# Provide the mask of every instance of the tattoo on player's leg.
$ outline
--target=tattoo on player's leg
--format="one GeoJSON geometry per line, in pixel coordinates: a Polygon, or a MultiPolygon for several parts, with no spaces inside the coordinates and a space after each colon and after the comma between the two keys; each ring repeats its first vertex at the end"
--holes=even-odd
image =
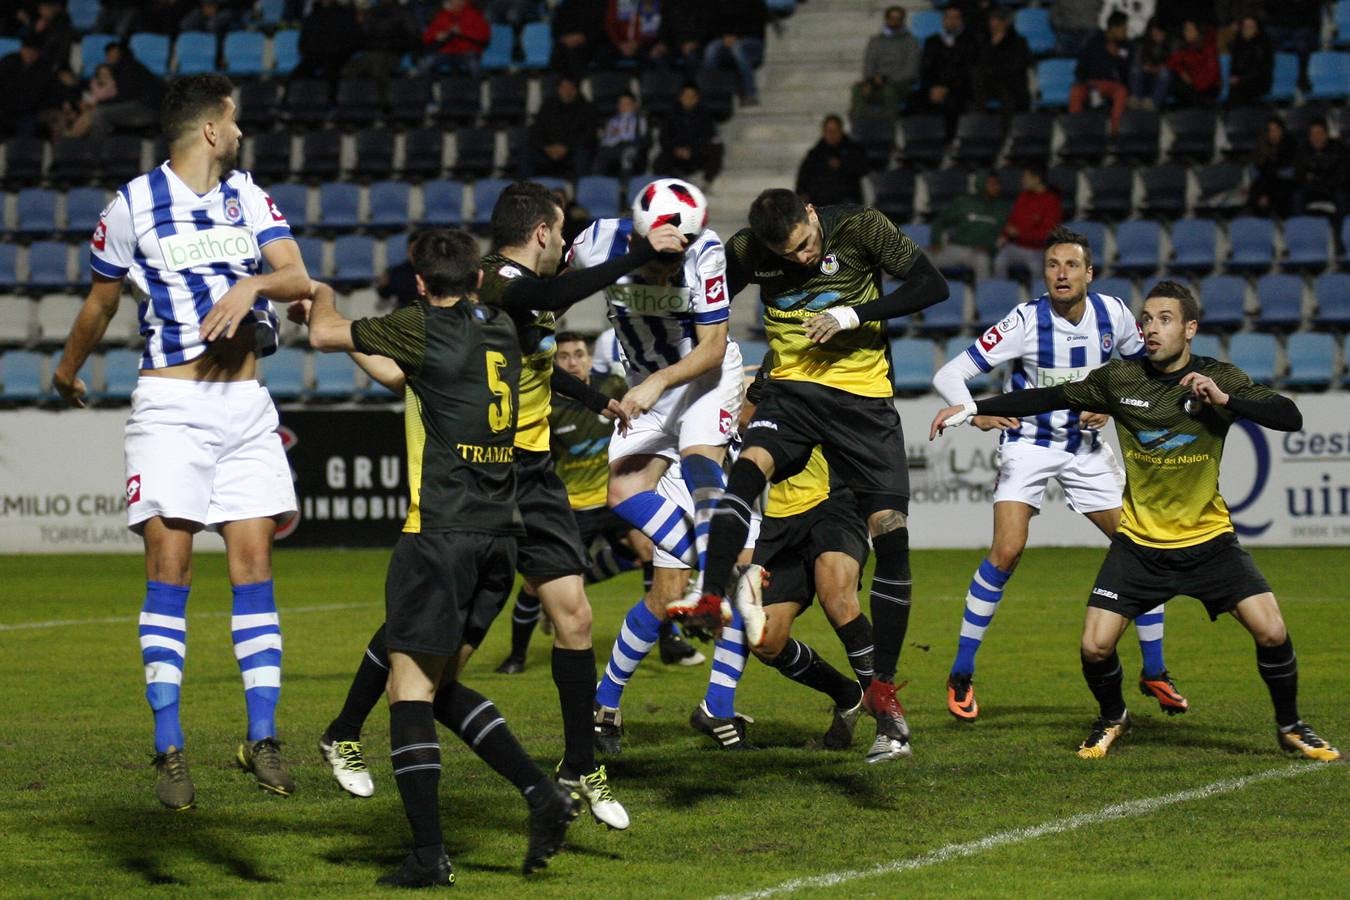
{"type": "Polygon", "coordinates": [[[883,510],[875,513],[868,519],[872,537],[892,532],[899,529],[907,527],[907,516],[902,512],[895,510],[883,510]]]}

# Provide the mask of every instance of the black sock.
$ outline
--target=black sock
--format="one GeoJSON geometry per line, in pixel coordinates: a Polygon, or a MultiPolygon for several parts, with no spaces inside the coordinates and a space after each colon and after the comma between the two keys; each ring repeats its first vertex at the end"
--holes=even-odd
{"type": "Polygon", "coordinates": [[[1123,675],[1118,654],[1113,650],[1108,658],[1096,662],[1090,661],[1085,657],[1081,658],[1082,669],[1085,680],[1099,704],[1100,716],[1111,721],[1119,720],[1124,714],[1126,709],[1122,691],[1123,675]]]}
{"type": "Polygon", "coordinates": [[[851,708],[860,701],[859,687],[856,682],[847,678],[827,662],[819,657],[811,647],[795,639],[789,639],[780,654],[766,662],[791,680],[830,696],[837,707],[851,708]]]}
{"type": "Polygon", "coordinates": [[[523,584],[516,597],[512,618],[512,632],[510,656],[523,661],[540,615],[541,604],[538,597],[528,594],[523,584]]]}
{"type": "Polygon", "coordinates": [[[875,647],[874,666],[876,679],[884,681],[894,681],[898,661],[907,631],[912,597],[908,529],[903,527],[872,538],[876,560],[870,598],[875,647]]]}
{"type": "Polygon", "coordinates": [[[654,565],[650,560],[642,565],[644,596],[651,591],[652,585],[654,578],[654,565]]]}
{"type": "Polygon", "coordinates": [[[850,664],[861,688],[865,691],[872,681],[874,648],[872,627],[865,615],[860,614],[855,619],[836,629],[836,633],[848,656],[850,664]]]}
{"type": "Polygon", "coordinates": [[[433,706],[436,720],[449,729],[496,772],[524,793],[542,780],[547,780],[547,776],[524,750],[491,700],[458,682],[453,682],[438,689],[433,706]]]}
{"type": "Polygon", "coordinates": [[[658,640],[662,640],[666,639],[674,633],[674,624],[672,620],[667,619],[662,621],[658,629],[658,640]]]}
{"type": "Polygon", "coordinates": [[[440,848],[443,841],[438,809],[438,790],[441,770],[439,745],[437,739],[432,703],[419,701],[402,701],[390,704],[390,730],[391,756],[395,777],[407,817],[412,828],[414,848],[440,848]]]}
{"type": "Polygon", "coordinates": [[[564,774],[574,779],[592,772],[596,769],[593,728],[594,705],[597,680],[596,660],[593,648],[582,650],[567,650],[554,646],[552,658],[552,675],[558,691],[564,730],[564,774]]]}
{"type": "Polygon", "coordinates": [[[1256,652],[1259,672],[1269,691],[1274,707],[1277,724],[1282,728],[1294,725],[1299,721],[1297,706],[1297,661],[1291,638],[1287,638],[1283,644],[1275,647],[1257,645],[1256,652]]]}
{"type": "Polygon", "coordinates": [[[725,597],[735,562],[742,550],[750,527],[751,511],[754,503],[765,487],[766,479],[756,464],[746,459],[739,459],[732,467],[725,492],[713,512],[710,527],[704,577],[704,593],[725,597]]]}
{"type": "Polygon", "coordinates": [[[359,741],[364,723],[384,692],[388,677],[389,662],[385,640],[385,627],[382,623],[370,640],[348,692],[344,705],[338,715],[329,725],[326,734],[328,741],[359,741]]]}

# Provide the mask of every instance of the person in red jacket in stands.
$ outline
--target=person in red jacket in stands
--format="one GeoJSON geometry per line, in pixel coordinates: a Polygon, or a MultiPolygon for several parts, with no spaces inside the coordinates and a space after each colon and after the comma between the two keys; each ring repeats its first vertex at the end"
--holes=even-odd
{"type": "Polygon", "coordinates": [[[422,41],[430,53],[429,69],[437,74],[466,73],[477,77],[479,60],[490,39],[491,29],[482,13],[466,0],[443,0],[442,7],[423,32],[422,41]]]}
{"type": "Polygon", "coordinates": [[[1212,105],[1217,101],[1221,86],[1220,66],[1213,34],[1203,33],[1196,21],[1188,20],[1183,23],[1183,44],[1168,57],[1167,66],[1172,74],[1171,91],[1178,106],[1212,105]]]}
{"type": "Polygon", "coordinates": [[[1015,201],[999,240],[999,249],[994,260],[995,277],[1007,278],[1011,267],[1026,268],[1035,279],[1042,269],[1045,243],[1049,235],[1063,220],[1063,209],[1058,193],[1048,186],[1043,166],[1032,164],[1024,168],[1022,176],[1022,189],[1015,201]]]}

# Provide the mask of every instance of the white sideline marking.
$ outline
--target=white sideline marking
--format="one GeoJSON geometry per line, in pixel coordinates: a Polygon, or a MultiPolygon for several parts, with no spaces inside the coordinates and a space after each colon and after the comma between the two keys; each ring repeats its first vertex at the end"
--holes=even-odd
{"type": "Polygon", "coordinates": [[[855,880],[914,870],[973,855],[999,847],[1026,842],[1043,836],[1057,834],[1113,820],[1143,816],[1168,806],[1237,791],[1259,782],[1288,778],[1324,770],[1325,764],[1310,763],[1282,766],[1245,776],[1215,782],[1193,789],[1111,805],[1101,809],[1030,827],[1002,831],[971,842],[952,843],[921,855],[878,864],[864,869],[856,869],[793,879],[763,889],[735,895],[722,895],[716,900],[756,900],[810,889],[831,887],[855,880]]]}
{"type": "MultiPolygon", "coordinates": [[[[54,620],[5,624],[0,624],[0,632],[51,628],[76,625],[109,624],[136,624],[135,612],[129,612],[124,616],[97,618],[54,620]]],[[[295,607],[283,607],[278,610],[281,615],[354,609],[375,605],[373,601],[369,603],[351,603],[318,605],[295,607]]],[[[192,619],[212,617],[217,618],[230,617],[231,611],[208,611],[191,615],[192,619]]]]}

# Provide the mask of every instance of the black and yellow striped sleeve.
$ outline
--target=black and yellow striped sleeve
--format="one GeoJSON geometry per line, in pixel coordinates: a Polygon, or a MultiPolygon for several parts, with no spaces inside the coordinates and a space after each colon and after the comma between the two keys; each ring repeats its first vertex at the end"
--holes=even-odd
{"type": "Polygon", "coordinates": [[[858,220],[855,225],[859,230],[857,238],[861,244],[869,249],[876,264],[893,277],[902,278],[909,272],[915,260],[922,253],[921,249],[888,218],[877,210],[869,208],[858,214],[858,220]]]}
{"type": "Polygon", "coordinates": [[[382,317],[363,319],[353,322],[351,327],[353,344],[358,352],[387,357],[394,360],[406,371],[414,372],[421,369],[426,352],[427,342],[425,315],[419,304],[414,304],[382,317]]]}

